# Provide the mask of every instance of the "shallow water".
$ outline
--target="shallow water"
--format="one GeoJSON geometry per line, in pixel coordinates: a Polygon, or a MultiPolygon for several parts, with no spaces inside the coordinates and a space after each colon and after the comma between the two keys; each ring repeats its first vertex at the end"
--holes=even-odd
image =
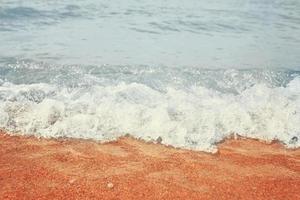
{"type": "Polygon", "coordinates": [[[300,67],[299,45],[300,25],[300,2],[296,0],[229,0],[225,2],[200,0],[193,0],[186,2],[175,0],[169,0],[163,1],[129,0],[125,2],[115,1],[108,1],[80,0],[75,2],[70,0],[52,1],[46,1],[34,0],[30,1],[8,0],[2,0],[0,10],[0,44],[1,60],[6,61],[25,59],[62,64],[100,65],[104,64],[117,65],[152,65],[185,66],[250,68],[255,67],[280,67],[289,68],[300,67]]]}
{"type": "Polygon", "coordinates": [[[127,133],[147,140],[161,137],[163,143],[187,148],[211,151],[215,148],[214,144],[230,134],[237,133],[244,136],[269,140],[278,139],[290,147],[299,147],[300,125],[300,2],[296,0],[230,0],[225,2],[215,1],[194,0],[186,2],[178,1],[133,1],[119,2],[86,0],[73,2],[69,0],[55,1],[31,1],[1,0],[0,8],[0,127],[10,131],[49,137],[61,137],[92,138],[102,140],[110,140],[127,133]]]}

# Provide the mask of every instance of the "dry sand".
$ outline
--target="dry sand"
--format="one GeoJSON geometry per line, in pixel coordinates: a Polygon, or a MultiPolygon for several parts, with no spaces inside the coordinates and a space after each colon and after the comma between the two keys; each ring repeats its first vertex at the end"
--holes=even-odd
{"type": "Polygon", "coordinates": [[[288,150],[277,143],[268,144],[249,139],[227,140],[219,145],[219,152],[214,155],[206,153],[177,149],[157,144],[150,144],[127,137],[121,138],[117,141],[104,144],[100,144],[96,142],[83,140],[55,140],[37,139],[32,137],[10,136],[2,132],[0,136],[0,199],[119,199],[223,199],[276,199],[293,200],[300,199],[300,149],[294,150],[288,150]]]}

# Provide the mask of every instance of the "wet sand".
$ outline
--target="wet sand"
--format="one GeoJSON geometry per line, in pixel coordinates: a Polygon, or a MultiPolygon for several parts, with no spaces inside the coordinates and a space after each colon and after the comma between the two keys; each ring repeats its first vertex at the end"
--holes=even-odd
{"type": "Polygon", "coordinates": [[[92,141],[80,140],[54,140],[38,139],[33,137],[11,136],[1,132],[0,137],[0,199],[113,199],[229,199],[281,199],[290,200],[300,199],[300,149],[294,150],[288,150],[278,143],[268,144],[254,140],[247,139],[227,140],[220,144],[218,153],[214,155],[202,152],[196,152],[168,147],[158,144],[147,143],[128,137],[121,138],[117,141],[103,144],[92,141]]]}

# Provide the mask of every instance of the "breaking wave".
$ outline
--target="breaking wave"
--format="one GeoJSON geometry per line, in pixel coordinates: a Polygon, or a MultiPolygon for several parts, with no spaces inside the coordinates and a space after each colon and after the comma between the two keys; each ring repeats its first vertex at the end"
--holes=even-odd
{"type": "Polygon", "coordinates": [[[51,138],[63,137],[93,139],[103,141],[113,140],[128,133],[137,138],[148,140],[161,139],[163,144],[197,150],[202,150],[211,152],[216,150],[216,143],[232,134],[238,134],[242,136],[270,141],[275,139],[280,141],[288,147],[300,147],[300,73],[296,71],[280,70],[210,70],[190,68],[170,68],[110,66],[94,67],[50,67],[52,74],[44,66],[42,71],[37,67],[15,67],[2,68],[0,80],[0,128],[21,134],[51,138]]]}

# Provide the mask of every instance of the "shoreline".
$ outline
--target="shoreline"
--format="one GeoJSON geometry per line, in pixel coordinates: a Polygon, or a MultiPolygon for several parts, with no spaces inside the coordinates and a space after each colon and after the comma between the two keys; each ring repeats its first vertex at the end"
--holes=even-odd
{"type": "Polygon", "coordinates": [[[12,137],[21,137],[25,139],[42,140],[49,140],[49,141],[53,140],[59,142],[74,142],[78,141],[83,142],[90,142],[95,143],[100,145],[113,143],[119,141],[117,140],[122,140],[125,138],[138,141],[147,144],[157,145],[164,146],[164,147],[178,150],[189,151],[197,153],[218,154],[219,150],[219,146],[220,146],[228,141],[235,140],[247,140],[261,143],[267,145],[277,145],[281,148],[285,149],[287,151],[295,151],[299,150],[300,152],[300,147],[287,147],[286,144],[277,139],[271,140],[269,141],[257,138],[245,137],[239,134],[232,134],[224,138],[218,142],[214,143],[216,145],[217,149],[214,151],[208,151],[192,149],[190,148],[178,147],[168,144],[164,144],[161,139],[151,140],[145,140],[141,138],[137,138],[132,135],[128,133],[116,138],[117,139],[102,141],[89,138],[88,139],[84,138],[61,137],[47,137],[39,136],[41,137],[36,136],[33,134],[21,134],[18,132],[11,132],[1,129],[0,130],[0,135],[3,134],[12,137]]]}
{"type": "Polygon", "coordinates": [[[66,199],[172,199],[295,199],[300,198],[299,192],[300,188],[300,149],[287,149],[281,144],[277,142],[268,143],[246,138],[226,139],[218,144],[218,152],[214,154],[198,151],[187,150],[143,141],[129,137],[122,137],[115,141],[103,143],[91,140],[73,139],[52,139],[36,138],[32,136],[25,136],[9,135],[0,130],[0,192],[0,199],[66,199]]]}

